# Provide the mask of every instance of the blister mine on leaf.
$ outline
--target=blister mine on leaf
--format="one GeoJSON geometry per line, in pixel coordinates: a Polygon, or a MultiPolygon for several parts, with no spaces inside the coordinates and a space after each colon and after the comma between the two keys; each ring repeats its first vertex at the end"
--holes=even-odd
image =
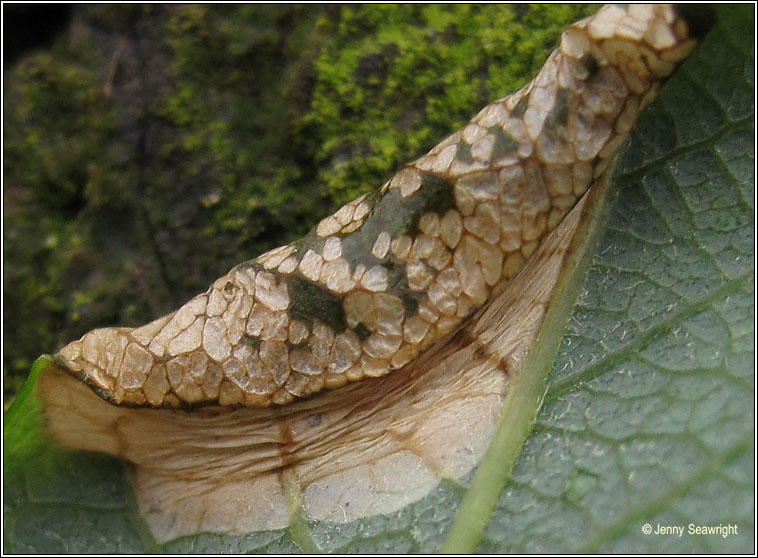
{"type": "Polygon", "coordinates": [[[248,532],[287,526],[293,509],[303,506],[307,517],[338,522],[393,511],[426,494],[443,478],[459,479],[475,466],[487,446],[511,374],[517,373],[535,338],[582,211],[581,198],[606,172],[641,111],[653,98],[661,83],[695,47],[686,23],[671,6],[633,6],[627,9],[611,6],[569,28],[537,77],[519,91],[486,107],[463,128],[395,175],[377,193],[359,198],[323,220],[307,237],[239,265],[177,311],[137,329],[113,328],[92,331],[59,352],[60,366],[42,376],[39,385],[51,430],[68,447],[108,452],[134,463],[139,504],[160,541],[202,531],[248,532]]]}

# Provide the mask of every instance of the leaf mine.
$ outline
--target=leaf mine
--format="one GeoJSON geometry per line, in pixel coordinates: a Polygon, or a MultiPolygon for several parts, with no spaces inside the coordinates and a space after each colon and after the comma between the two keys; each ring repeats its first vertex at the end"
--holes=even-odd
{"type": "Polygon", "coordinates": [[[174,313],[136,329],[109,328],[92,331],[57,354],[59,364],[38,382],[51,430],[67,447],[112,453],[135,464],[138,502],[159,541],[204,531],[245,533],[287,526],[292,501],[301,502],[308,518],[338,522],[394,511],[428,493],[442,479],[460,479],[476,465],[486,449],[511,375],[517,373],[535,339],[583,210],[584,195],[605,173],[644,106],[650,103],[665,77],[696,47],[686,23],[672,6],[632,6],[627,9],[610,6],[568,28],[538,75],[521,90],[484,108],[464,127],[392,177],[378,192],[355,200],[321,222],[305,238],[237,266],[174,313]]]}

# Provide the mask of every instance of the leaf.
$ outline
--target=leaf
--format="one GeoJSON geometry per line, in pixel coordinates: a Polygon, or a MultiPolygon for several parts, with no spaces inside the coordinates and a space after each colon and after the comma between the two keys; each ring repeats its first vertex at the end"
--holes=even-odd
{"type": "MultiPolygon", "coordinates": [[[[511,473],[504,486],[474,481],[467,487],[444,483],[427,497],[397,513],[337,527],[298,521],[291,529],[242,537],[206,534],[157,545],[139,515],[123,465],[109,457],[59,450],[47,440],[34,390],[36,380],[49,361],[38,359],[24,388],[5,417],[4,548],[5,552],[287,552],[318,549],[330,552],[435,552],[446,540],[446,548],[463,552],[753,552],[753,326],[754,98],[752,10],[747,6],[727,6],[719,10],[719,22],[697,52],[674,77],[642,118],[617,171],[614,187],[619,193],[578,300],[568,320],[541,409],[515,465],[493,451],[484,459],[511,473]],[[737,534],[688,535],[688,523],[700,526],[737,525],[737,534]],[[475,505],[475,516],[457,513],[489,492],[500,496],[494,511],[475,505]],[[685,527],[684,536],[644,535],[642,528],[646,524],[685,527]],[[475,530],[468,541],[448,534],[453,522],[475,530]]],[[[505,425],[528,410],[516,409],[515,416],[504,416],[505,425]]]]}
{"type": "Polygon", "coordinates": [[[753,61],[750,10],[726,9],[698,53],[682,68],[639,123],[632,145],[616,170],[619,195],[563,341],[537,421],[476,550],[486,552],[752,552],[753,535],[753,349],[754,182],[753,169],[753,61]],[[739,535],[687,535],[688,524],[698,526],[736,524],[739,535]],[[685,526],[684,537],[647,535],[642,532],[644,524],[685,526]]]}

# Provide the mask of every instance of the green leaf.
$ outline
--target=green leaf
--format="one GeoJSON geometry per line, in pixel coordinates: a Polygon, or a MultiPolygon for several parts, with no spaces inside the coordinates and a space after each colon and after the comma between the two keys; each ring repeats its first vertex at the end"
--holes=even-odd
{"type": "MultiPolygon", "coordinates": [[[[444,482],[426,498],[396,513],[339,526],[297,520],[291,529],[247,536],[204,534],[157,545],[139,514],[124,466],[114,458],[61,450],[48,440],[33,387],[50,360],[39,359],[4,421],[4,551],[37,553],[174,552],[296,552],[301,548],[331,552],[435,552],[443,548],[465,552],[648,552],[753,553],[754,475],[753,449],[754,277],[754,31],[751,5],[721,7],[717,24],[697,52],[670,81],[644,115],[618,167],[613,186],[619,192],[575,306],[562,312],[566,324],[541,407],[521,452],[489,452],[482,467],[503,471],[502,479],[479,481],[479,472],[466,487],[444,482]],[[697,527],[735,525],[737,533],[701,535],[687,533],[689,523],[697,527]],[[645,524],[684,527],[684,536],[644,534],[645,524]],[[493,510],[485,505],[488,493],[498,499],[493,510]],[[467,538],[458,536],[461,526],[470,527],[467,538]]],[[[536,398],[531,405],[510,407],[502,421],[506,426],[538,410],[536,398]]]]}
{"type": "Polygon", "coordinates": [[[578,302],[569,321],[541,411],[476,550],[480,552],[753,552],[753,457],[754,175],[753,33],[751,7],[721,9],[719,22],[695,56],[678,72],[640,122],[616,173],[619,195],[578,302]],[[737,525],[737,535],[689,535],[690,526],[737,525]],[[642,533],[644,524],[685,527],[683,537],[642,533]]]}

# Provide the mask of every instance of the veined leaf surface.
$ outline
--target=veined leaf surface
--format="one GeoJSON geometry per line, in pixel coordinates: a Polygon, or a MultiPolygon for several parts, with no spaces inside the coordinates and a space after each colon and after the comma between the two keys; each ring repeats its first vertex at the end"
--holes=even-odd
{"type": "Polygon", "coordinates": [[[613,186],[619,191],[579,297],[568,318],[559,353],[549,377],[547,392],[529,437],[514,464],[495,452],[484,458],[512,471],[503,487],[500,480],[473,481],[469,487],[443,485],[422,500],[397,513],[341,526],[296,522],[290,529],[241,537],[211,534],[188,537],[159,546],[155,543],[138,513],[123,464],[107,457],[59,450],[46,440],[33,385],[47,361],[38,361],[25,387],[5,418],[5,552],[276,552],[321,550],[331,552],[434,552],[444,547],[463,552],[753,552],[753,486],[754,238],[754,31],[750,6],[721,8],[717,25],[691,59],[673,77],[642,118],[617,169],[613,186]],[[495,510],[474,506],[474,513],[464,515],[481,490],[500,494],[495,510]],[[736,525],[736,534],[689,535],[689,524],[698,527],[736,525]],[[644,534],[646,524],[684,527],[684,536],[644,534]],[[470,528],[448,532],[455,520],[470,528]],[[459,538],[460,531],[473,533],[475,537],[459,538]]]}

